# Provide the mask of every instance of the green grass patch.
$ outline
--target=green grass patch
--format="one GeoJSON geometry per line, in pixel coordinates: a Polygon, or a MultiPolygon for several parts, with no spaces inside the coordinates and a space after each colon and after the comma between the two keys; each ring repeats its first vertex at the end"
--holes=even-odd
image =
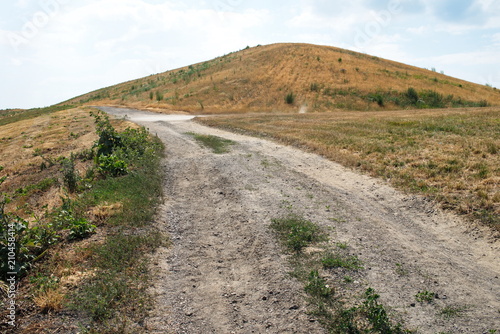
{"type": "Polygon", "coordinates": [[[467,306],[454,305],[450,305],[441,309],[438,314],[444,318],[449,320],[455,318],[463,316],[466,311],[469,310],[467,306]]]}
{"type": "Polygon", "coordinates": [[[361,269],[362,265],[361,261],[355,256],[348,255],[344,255],[332,252],[326,252],[324,256],[322,257],[321,262],[324,268],[328,269],[335,268],[343,268],[353,270],[361,269]]]}
{"type": "Polygon", "coordinates": [[[205,135],[193,133],[187,133],[190,135],[198,142],[206,147],[211,148],[214,153],[219,154],[228,153],[230,150],[230,146],[236,144],[234,141],[215,136],[211,135],[205,135]]]}
{"type": "Polygon", "coordinates": [[[283,219],[273,219],[272,221],[271,228],[277,232],[282,242],[290,251],[297,252],[301,252],[303,249],[311,244],[327,240],[326,234],[322,231],[318,225],[314,223],[297,216],[291,216],[283,219]]]}
{"type": "Polygon", "coordinates": [[[133,321],[140,321],[151,304],[145,291],[149,277],[149,270],[144,255],[150,253],[160,246],[166,244],[160,233],[149,232],[144,235],[124,235],[123,232],[118,234],[109,236],[104,244],[93,248],[94,257],[92,261],[95,272],[95,276],[85,282],[79,290],[73,297],[73,307],[89,315],[100,326],[105,328],[112,323],[112,319],[119,313],[133,321]]]}

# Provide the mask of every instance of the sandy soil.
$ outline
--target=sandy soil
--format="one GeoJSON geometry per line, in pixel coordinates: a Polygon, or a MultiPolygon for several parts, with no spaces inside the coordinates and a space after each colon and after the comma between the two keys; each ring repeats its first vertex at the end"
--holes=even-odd
{"type": "Polygon", "coordinates": [[[170,234],[173,244],[171,248],[160,250],[153,261],[156,277],[151,290],[157,303],[145,325],[149,333],[325,333],[323,329],[308,313],[301,284],[287,275],[290,269],[269,226],[271,220],[294,212],[330,229],[332,241],[347,242],[351,251],[363,261],[364,267],[356,284],[365,287],[373,287],[381,296],[381,302],[409,328],[421,333],[486,333],[490,330],[500,330],[500,243],[486,231],[470,225],[457,216],[439,209],[424,199],[400,193],[381,181],[355,173],[319,156],[260,139],[235,134],[202,126],[189,119],[145,118],[144,112],[127,109],[102,108],[108,112],[144,125],[165,142],[167,153],[165,163],[165,199],[158,221],[162,229],[170,234]],[[237,142],[228,154],[217,155],[197,144],[187,132],[217,135],[237,142]],[[431,304],[416,302],[415,295],[420,291],[432,291],[438,295],[431,304]],[[439,314],[446,306],[464,310],[459,316],[448,319],[439,314]]]}

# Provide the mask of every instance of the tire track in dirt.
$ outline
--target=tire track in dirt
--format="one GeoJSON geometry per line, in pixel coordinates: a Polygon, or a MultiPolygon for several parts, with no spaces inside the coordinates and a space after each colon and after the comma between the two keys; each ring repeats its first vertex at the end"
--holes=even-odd
{"type": "MultiPolygon", "coordinates": [[[[205,127],[191,121],[169,122],[141,122],[161,138],[167,146],[165,200],[161,216],[161,226],[173,237],[172,249],[162,249],[155,258],[158,277],[152,290],[158,304],[146,323],[151,333],[324,333],[323,329],[307,315],[302,286],[287,275],[287,262],[268,227],[272,218],[280,217],[294,211],[321,225],[333,227],[332,240],[348,242],[350,250],[364,262],[363,279],[357,285],[374,287],[381,296],[381,301],[410,328],[420,333],[483,333],[500,328],[499,242],[488,237],[488,233],[477,228],[472,230],[457,216],[441,211],[423,199],[402,194],[381,181],[357,174],[318,156],[263,140],[205,127]],[[238,142],[229,154],[215,155],[196,144],[186,132],[217,135],[238,142]],[[439,296],[431,305],[415,302],[415,295],[420,291],[433,291],[439,296]],[[465,312],[458,317],[447,319],[439,314],[446,307],[465,308],[465,312]]],[[[116,115],[141,115],[139,111],[103,108],[116,115]]]]}

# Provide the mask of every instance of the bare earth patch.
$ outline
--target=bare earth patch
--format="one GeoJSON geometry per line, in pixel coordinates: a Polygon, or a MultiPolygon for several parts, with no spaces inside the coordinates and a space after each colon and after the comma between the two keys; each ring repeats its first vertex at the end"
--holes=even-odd
{"type": "MultiPolygon", "coordinates": [[[[205,127],[191,121],[163,121],[142,123],[161,138],[167,146],[165,200],[158,221],[171,236],[173,247],[159,250],[153,262],[156,277],[151,290],[157,304],[145,324],[148,333],[322,333],[326,331],[307,313],[307,304],[301,284],[289,276],[290,266],[269,226],[272,219],[296,213],[326,228],[332,241],[342,243],[363,262],[363,268],[347,288],[355,292],[372,286],[381,296],[381,302],[389,309],[392,316],[419,333],[483,333],[500,329],[500,270],[499,243],[486,231],[469,225],[457,216],[441,210],[419,197],[405,195],[381,181],[354,173],[319,156],[264,140],[205,127]],[[213,135],[234,141],[229,153],[217,155],[199,144],[188,133],[213,135]],[[416,296],[427,296],[430,292],[434,298],[429,302],[420,302],[416,296]]],[[[102,108],[121,117],[126,114],[132,119],[143,112],[124,109],[102,108]]],[[[335,272],[325,271],[323,275],[336,276],[335,272]]]]}

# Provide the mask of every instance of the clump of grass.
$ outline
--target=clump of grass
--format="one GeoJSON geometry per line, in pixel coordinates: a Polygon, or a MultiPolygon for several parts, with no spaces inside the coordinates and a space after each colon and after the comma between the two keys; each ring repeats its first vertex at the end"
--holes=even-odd
{"type": "Polygon", "coordinates": [[[446,319],[450,319],[460,317],[467,311],[468,307],[466,306],[457,306],[450,305],[441,309],[438,314],[444,318],[446,319]]]}
{"type": "Polygon", "coordinates": [[[193,136],[196,141],[209,148],[216,154],[221,154],[229,152],[229,147],[232,145],[236,145],[234,141],[215,136],[211,135],[205,135],[193,133],[187,133],[192,136],[193,136]]]}
{"type": "Polygon", "coordinates": [[[297,253],[302,251],[306,247],[313,243],[321,242],[326,240],[326,235],[317,224],[294,215],[280,219],[273,219],[271,226],[278,234],[282,242],[289,250],[297,253]]]}
{"type": "Polygon", "coordinates": [[[343,268],[353,270],[362,269],[361,261],[355,256],[343,255],[331,252],[327,252],[321,260],[321,262],[324,268],[343,268]]]}
{"type": "Polygon", "coordinates": [[[320,276],[318,270],[312,270],[307,278],[307,282],[304,289],[308,294],[314,297],[323,298],[328,298],[332,296],[335,290],[327,284],[326,279],[320,276]]]}

